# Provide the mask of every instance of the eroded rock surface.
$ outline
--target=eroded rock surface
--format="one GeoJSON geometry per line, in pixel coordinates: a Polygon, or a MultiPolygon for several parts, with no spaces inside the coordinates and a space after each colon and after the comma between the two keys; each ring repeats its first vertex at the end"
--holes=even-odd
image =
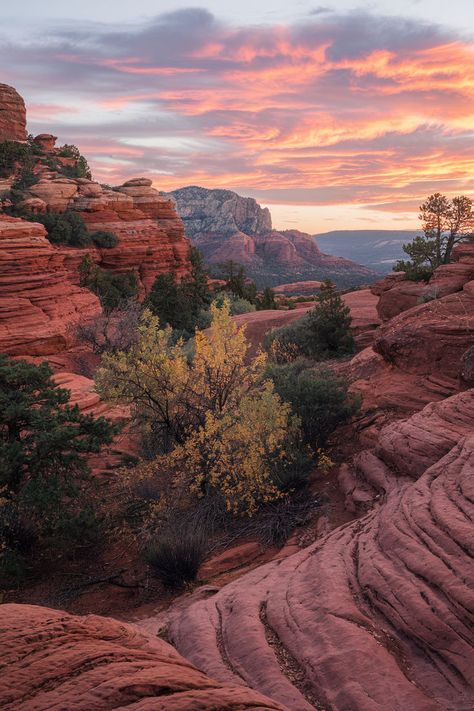
{"type": "Polygon", "coordinates": [[[9,604],[1,606],[0,647],[0,706],[5,711],[64,711],[117,711],[122,709],[141,711],[285,711],[284,707],[241,685],[224,685],[210,679],[181,657],[170,645],[139,630],[134,626],[97,616],[76,617],[62,612],[34,606],[9,604]]]}
{"type": "Polygon", "coordinates": [[[365,516],[334,531],[306,549],[286,559],[267,564],[222,589],[216,595],[192,605],[172,619],[170,634],[179,651],[203,670],[224,682],[242,680],[296,711],[315,708],[334,711],[465,711],[474,705],[473,683],[472,618],[474,580],[472,525],[474,514],[474,479],[473,392],[455,396],[396,427],[387,428],[377,450],[363,453],[365,472],[379,492],[379,503],[365,516]],[[422,454],[407,463],[405,453],[419,451],[420,431],[424,437],[433,419],[437,423],[436,434],[422,454]],[[424,472],[415,482],[393,470],[397,463],[412,477],[424,472]],[[459,408],[465,414],[459,426],[451,421],[459,408]]]}

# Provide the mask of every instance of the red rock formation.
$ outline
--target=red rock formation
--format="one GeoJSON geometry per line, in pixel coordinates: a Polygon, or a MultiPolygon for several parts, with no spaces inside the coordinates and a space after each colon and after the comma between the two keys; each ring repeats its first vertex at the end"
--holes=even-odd
{"type": "Polygon", "coordinates": [[[451,398],[434,410],[430,408],[404,424],[404,430],[386,428],[376,451],[362,454],[357,463],[371,486],[377,491],[379,505],[362,518],[337,529],[304,550],[285,559],[272,562],[231,583],[210,598],[195,603],[172,616],[169,633],[178,650],[199,667],[225,684],[240,680],[297,711],[316,708],[338,711],[439,711],[468,709],[474,705],[470,611],[473,606],[472,524],[473,508],[474,436],[462,434],[474,426],[474,391],[451,398]],[[412,477],[424,472],[416,482],[393,476],[391,467],[405,467],[412,477]],[[419,441],[430,435],[433,419],[436,435],[422,452],[419,441]],[[455,424],[458,410],[465,412],[461,425],[455,424]],[[406,463],[406,451],[420,454],[406,463]]]}
{"type": "Polygon", "coordinates": [[[89,252],[95,261],[103,268],[119,272],[134,271],[137,275],[143,292],[149,291],[158,273],[173,272],[179,280],[189,269],[188,255],[189,243],[184,235],[183,224],[176,212],[174,201],[159,194],[151,185],[151,180],[143,178],[132,179],[116,189],[108,189],[91,180],[59,177],[54,179],[43,179],[29,189],[29,194],[36,199],[41,199],[49,210],[56,212],[68,210],[77,211],[83,218],[89,231],[103,230],[115,233],[119,241],[117,247],[105,249],[68,250],[68,264],[77,281],[77,267],[84,254],[89,252]]]}
{"type": "Polygon", "coordinates": [[[99,312],[98,298],[90,292],[73,284],[64,265],[64,254],[47,240],[45,230],[42,225],[0,215],[0,351],[15,355],[49,355],[64,350],[71,340],[67,329],[81,318],[99,312]]]}
{"type": "Polygon", "coordinates": [[[0,83],[0,142],[9,140],[12,141],[26,141],[26,109],[23,99],[13,87],[0,83]]]}
{"type": "Polygon", "coordinates": [[[383,325],[375,336],[374,348],[387,362],[395,365],[406,372],[423,374],[438,373],[447,377],[456,378],[460,377],[462,359],[465,352],[474,342],[474,281],[466,283],[462,292],[451,294],[442,298],[433,300],[403,312],[383,325]]]}
{"type": "Polygon", "coordinates": [[[57,137],[51,134],[47,134],[43,133],[36,136],[34,139],[35,144],[42,150],[48,153],[53,152],[55,148],[57,137]]]}
{"type": "Polygon", "coordinates": [[[403,272],[393,273],[371,286],[372,293],[380,296],[378,307],[379,316],[383,321],[387,321],[401,313],[419,304],[429,300],[436,299],[461,291],[466,283],[474,278],[474,242],[465,242],[458,245],[453,251],[453,263],[442,265],[436,269],[428,283],[422,282],[415,282],[405,279],[403,272]]]}
{"type": "Polygon", "coordinates": [[[5,711],[48,711],[63,709],[79,711],[118,711],[131,708],[142,711],[285,711],[284,707],[239,684],[225,685],[211,680],[180,656],[170,645],[141,631],[136,627],[98,616],[77,617],[58,611],[34,606],[9,604],[1,606],[2,622],[0,632],[0,706],[5,711]]]}
{"type": "Polygon", "coordinates": [[[311,235],[295,230],[273,230],[269,208],[262,208],[253,198],[245,198],[229,190],[211,190],[194,186],[189,186],[169,193],[177,202],[179,211],[183,218],[187,235],[202,252],[205,259],[214,264],[232,260],[242,263],[256,276],[266,275],[283,280],[293,281],[297,278],[322,279],[329,277],[347,283],[365,283],[371,281],[376,274],[369,269],[344,258],[322,254],[311,235]]]}

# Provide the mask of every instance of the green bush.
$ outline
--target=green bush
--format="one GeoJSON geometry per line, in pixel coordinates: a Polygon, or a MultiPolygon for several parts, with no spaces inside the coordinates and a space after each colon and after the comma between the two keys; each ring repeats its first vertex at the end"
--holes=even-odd
{"type": "Polygon", "coordinates": [[[45,362],[39,366],[0,354],[0,572],[6,573],[14,562],[28,556],[32,547],[54,539],[56,549],[59,543],[71,547],[77,544],[77,539],[73,540],[71,522],[78,521],[74,529],[82,543],[89,533],[85,524],[91,519],[86,513],[88,496],[92,494],[86,455],[91,452],[98,453],[103,444],[109,444],[118,428],[102,417],[81,414],[78,406],[69,405],[70,391],[57,387],[52,378],[52,371],[45,362]]]}
{"type": "Polygon", "coordinates": [[[63,213],[56,213],[48,212],[44,214],[28,215],[29,220],[43,224],[47,231],[49,241],[55,244],[64,244],[69,246],[80,247],[88,246],[92,243],[91,236],[87,231],[85,224],[82,218],[78,213],[71,211],[67,211],[63,213]]]}
{"type": "Polygon", "coordinates": [[[293,363],[284,365],[268,365],[265,375],[273,380],[276,390],[282,399],[290,403],[294,412],[300,419],[305,442],[315,450],[325,448],[329,438],[338,426],[345,424],[356,414],[360,406],[360,399],[348,392],[348,382],[328,368],[323,367],[311,368],[303,361],[299,360],[293,363]]]}
{"type": "Polygon", "coordinates": [[[174,329],[181,332],[184,338],[192,336],[196,325],[201,324],[202,312],[206,310],[211,300],[208,284],[207,274],[204,268],[201,255],[196,248],[191,248],[189,252],[189,259],[191,263],[191,272],[178,283],[174,273],[166,273],[158,275],[146,300],[145,305],[159,318],[162,325],[168,324],[174,329]]]}
{"type": "Polygon", "coordinates": [[[92,241],[97,247],[102,248],[112,248],[118,245],[118,238],[114,233],[107,231],[96,231],[90,234],[90,236],[92,241]]]}
{"type": "Polygon", "coordinates": [[[8,178],[14,173],[17,166],[22,165],[30,156],[30,146],[26,143],[21,143],[14,141],[4,141],[0,143],[0,178],[8,178]]]}
{"type": "Polygon", "coordinates": [[[206,549],[205,536],[199,527],[190,526],[174,528],[170,527],[162,533],[156,541],[150,544],[146,552],[146,559],[153,573],[162,583],[165,587],[171,590],[179,590],[196,578],[200,566],[206,555],[206,549]]]}
{"type": "Polygon", "coordinates": [[[325,282],[318,297],[315,306],[300,319],[286,326],[271,331],[264,340],[264,347],[277,362],[279,358],[278,353],[291,352],[294,356],[305,356],[318,360],[340,357],[354,352],[355,345],[351,329],[351,321],[350,310],[344,303],[341,296],[331,282],[325,282]]]}
{"type": "Polygon", "coordinates": [[[85,255],[79,266],[80,280],[80,285],[88,288],[99,297],[103,310],[107,314],[114,310],[123,308],[126,303],[136,298],[138,294],[138,287],[137,278],[134,272],[118,273],[103,269],[93,263],[89,255],[85,255]]]}

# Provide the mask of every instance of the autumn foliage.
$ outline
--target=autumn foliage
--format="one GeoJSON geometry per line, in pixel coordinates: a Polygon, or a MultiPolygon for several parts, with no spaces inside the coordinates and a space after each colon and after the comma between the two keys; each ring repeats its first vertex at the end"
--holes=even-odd
{"type": "Polygon", "coordinates": [[[190,354],[182,340],[173,341],[173,332],[169,327],[161,328],[157,318],[146,310],[142,316],[137,343],[126,352],[106,354],[96,377],[96,387],[103,398],[127,403],[132,406],[136,420],[144,430],[154,430],[159,439],[161,452],[155,460],[141,466],[148,476],[159,475],[160,471],[173,470],[178,481],[184,481],[190,491],[199,497],[218,492],[224,498],[227,509],[235,513],[253,514],[260,504],[283,496],[276,483],[280,469],[291,466],[294,451],[299,448],[299,421],[275,391],[272,381],[262,379],[266,358],[261,354],[249,359],[249,346],[243,329],[238,327],[230,316],[229,304],[226,300],[222,306],[211,305],[212,326],[209,330],[195,332],[194,353],[190,354]]]}

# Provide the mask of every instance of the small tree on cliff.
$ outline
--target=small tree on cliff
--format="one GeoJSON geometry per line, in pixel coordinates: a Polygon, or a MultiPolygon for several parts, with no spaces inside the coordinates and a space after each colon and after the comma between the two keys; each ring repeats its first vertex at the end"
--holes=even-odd
{"type": "Polygon", "coordinates": [[[393,267],[397,271],[404,271],[412,278],[421,278],[429,276],[439,265],[450,263],[453,248],[459,242],[474,237],[474,220],[473,201],[465,196],[455,197],[451,200],[438,192],[428,197],[420,207],[419,219],[422,223],[423,236],[417,236],[411,243],[403,245],[403,249],[411,260],[401,260],[393,267]]]}

